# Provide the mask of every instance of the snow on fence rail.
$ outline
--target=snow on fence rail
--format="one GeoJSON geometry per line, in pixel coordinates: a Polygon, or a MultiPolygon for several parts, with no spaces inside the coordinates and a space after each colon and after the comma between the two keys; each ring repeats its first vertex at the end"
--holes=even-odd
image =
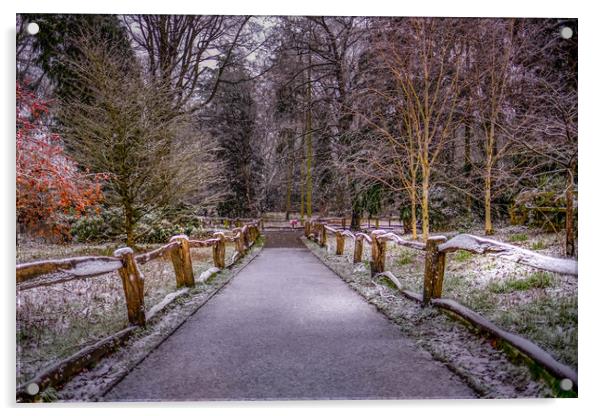
{"type": "Polygon", "coordinates": [[[466,321],[494,336],[500,338],[543,367],[556,377],[570,379],[577,390],[577,373],[569,367],[558,362],[549,354],[531,342],[517,335],[505,331],[478,314],[450,299],[441,299],[445,269],[446,253],[462,250],[477,254],[488,254],[543,270],[562,274],[578,276],[577,260],[557,258],[547,256],[509,244],[468,234],[461,234],[448,240],[443,236],[430,236],[425,243],[406,240],[394,233],[383,230],[373,230],[370,235],[361,232],[353,233],[346,230],[342,231],[322,221],[306,221],[304,228],[306,238],[314,240],[323,248],[327,243],[327,232],[336,236],[336,255],[344,254],[345,236],[351,237],[354,241],[354,251],[353,262],[358,263],[362,261],[363,241],[367,242],[372,248],[370,266],[372,277],[384,276],[394,284],[404,296],[415,301],[441,308],[454,313],[466,321]],[[403,289],[398,279],[389,271],[385,271],[386,246],[387,242],[425,252],[423,291],[422,295],[403,289]]]}
{"type": "Polygon", "coordinates": [[[116,250],[113,257],[80,257],[57,260],[38,261],[30,263],[18,264],[16,268],[17,291],[21,291],[47,285],[52,285],[75,279],[92,277],[118,270],[122,282],[125,295],[128,319],[130,326],[67,358],[46,369],[32,379],[17,388],[17,399],[26,401],[32,398],[27,392],[27,386],[35,384],[41,392],[47,387],[61,384],[101,357],[114,349],[131,335],[135,328],[145,326],[148,319],[157,314],[157,306],[147,313],[144,304],[144,278],[139,266],[155,259],[169,254],[173,265],[178,291],[167,295],[165,300],[159,303],[163,308],[177,297],[186,293],[195,286],[190,251],[191,247],[212,247],[214,267],[210,271],[226,268],[225,255],[226,242],[233,242],[236,247],[235,261],[244,255],[260,236],[259,221],[253,221],[232,230],[232,235],[227,236],[222,232],[215,232],[213,238],[202,240],[191,240],[185,235],[178,235],[171,238],[169,243],[150,252],[134,255],[132,248],[126,247],[116,250]]]}

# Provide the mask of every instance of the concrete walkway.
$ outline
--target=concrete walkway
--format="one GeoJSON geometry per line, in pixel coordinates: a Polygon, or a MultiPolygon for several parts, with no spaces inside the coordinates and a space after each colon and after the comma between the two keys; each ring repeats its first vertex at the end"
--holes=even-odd
{"type": "Polygon", "coordinates": [[[232,400],[462,398],[474,397],[472,390],[440,363],[418,349],[413,342],[403,337],[398,328],[345,284],[298,241],[298,232],[268,233],[267,244],[260,254],[223,289],[106,395],[105,401],[232,400]]]}

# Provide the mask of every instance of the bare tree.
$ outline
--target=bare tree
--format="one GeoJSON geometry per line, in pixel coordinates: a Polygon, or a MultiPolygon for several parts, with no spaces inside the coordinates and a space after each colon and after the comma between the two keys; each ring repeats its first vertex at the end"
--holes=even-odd
{"type": "Polygon", "coordinates": [[[105,173],[108,178],[105,193],[108,203],[120,207],[123,213],[123,225],[128,245],[134,246],[137,238],[136,225],[141,219],[153,213],[163,213],[186,198],[202,196],[202,204],[216,203],[214,196],[207,193],[215,182],[219,173],[219,164],[214,161],[216,145],[210,138],[196,130],[190,116],[182,114],[174,118],[168,100],[171,92],[168,86],[152,81],[148,82],[130,72],[123,71],[125,57],[106,43],[99,43],[91,36],[80,41],[81,58],[68,63],[78,76],[92,100],[67,99],[61,106],[65,124],[63,133],[77,160],[99,173],[105,173]]]}
{"type": "Polygon", "coordinates": [[[124,18],[131,39],[135,49],[141,53],[145,63],[145,67],[152,80],[169,86],[171,106],[176,110],[195,112],[212,100],[222,79],[223,72],[232,62],[234,53],[241,39],[241,35],[249,17],[237,16],[169,15],[129,15],[124,18]]]}
{"type": "Polygon", "coordinates": [[[462,56],[458,47],[457,39],[462,36],[462,19],[411,18],[399,21],[382,35],[386,44],[383,48],[383,60],[399,87],[403,113],[404,133],[409,138],[407,142],[398,142],[406,153],[409,149],[420,165],[421,187],[422,236],[425,241],[429,234],[429,195],[431,172],[442,150],[455,130],[454,117],[460,92],[459,79],[462,56]]]}

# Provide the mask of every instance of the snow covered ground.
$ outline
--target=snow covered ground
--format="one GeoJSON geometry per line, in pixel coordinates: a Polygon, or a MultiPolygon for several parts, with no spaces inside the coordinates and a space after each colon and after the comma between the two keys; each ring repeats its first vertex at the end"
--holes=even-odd
{"type": "MultiPolygon", "coordinates": [[[[577,370],[577,277],[548,273],[485,255],[475,255],[460,251],[447,256],[443,296],[459,301],[505,329],[529,339],[550,353],[558,360],[577,370]]],[[[348,283],[411,334],[433,354],[473,380],[487,397],[520,397],[543,396],[551,394],[550,390],[540,382],[532,381],[525,366],[514,365],[498,350],[481,337],[475,337],[461,325],[430,309],[422,309],[413,302],[405,299],[381,281],[371,279],[369,271],[370,247],[365,244],[362,263],[352,264],[353,240],[347,237],[344,256],[335,256],[335,239],[329,235],[327,250],[319,249],[315,243],[308,243],[310,248],[342,276],[348,283]]],[[[386,269],[392,272],[405,288],[421,293],[424,269],[424,253],[388,243],[386,269]]],[[[525,227],[508,227],[499,230],[492,238],[552,256],[561,257],[563,236],[536,232],[525,227]]],[[[481,235],[480,230],[470,230],[470,234],[481,235]]]]}
{"type": "MultiPolygon", "coordinates": [[[[116,271],[87,279],[73,281],[21,291],[16,293],[17,384],[24,382],[52,363],[68,356],[127,326],[127,312],[121,279],[116,271]]],[[[54,259],[90,255],[111,255],[116,247],[109,245],[91,245],[77,244],[57,245],[29,242],[18,245],[17,263],[46,259],[54,259]]],[[[166,256],[139,266],[145,278],[145,305],[147,312],[163,301],[166,295],[176,291],[176,282],[170,257],[166,256]]],[[[195,276],[212,267],[211,248],[193,248],[191,252],[195,276]]],[[[233,245],[229,244],[226,248],[226,258],[230,259],[235,250],[233,245]]],[[[140,252],[147,252],[159,246],[143,246],[140,252]]]]}

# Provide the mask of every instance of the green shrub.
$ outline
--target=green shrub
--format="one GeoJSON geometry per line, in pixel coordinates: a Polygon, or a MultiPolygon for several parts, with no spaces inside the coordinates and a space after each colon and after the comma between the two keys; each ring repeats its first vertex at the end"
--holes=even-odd
{"type": "Polygon", "coordinates": [[[78,218],[72,218],[71,223],[71,235],[75,241],[82,242],[89,242],[106,241],[118,239],[123,228],[123,217],[120,209],[114,208],[102,209],[99,214],[85,216],[78,218]]]}
{"type": "Polygon", "coordinates": [[[78,218],[71,227],[71,234],[73,238],[80,242],[88,242],[101,240],[107,237],[106,234],[107,231],[104,220],[101,215],[95,215],[78,218]]]}

